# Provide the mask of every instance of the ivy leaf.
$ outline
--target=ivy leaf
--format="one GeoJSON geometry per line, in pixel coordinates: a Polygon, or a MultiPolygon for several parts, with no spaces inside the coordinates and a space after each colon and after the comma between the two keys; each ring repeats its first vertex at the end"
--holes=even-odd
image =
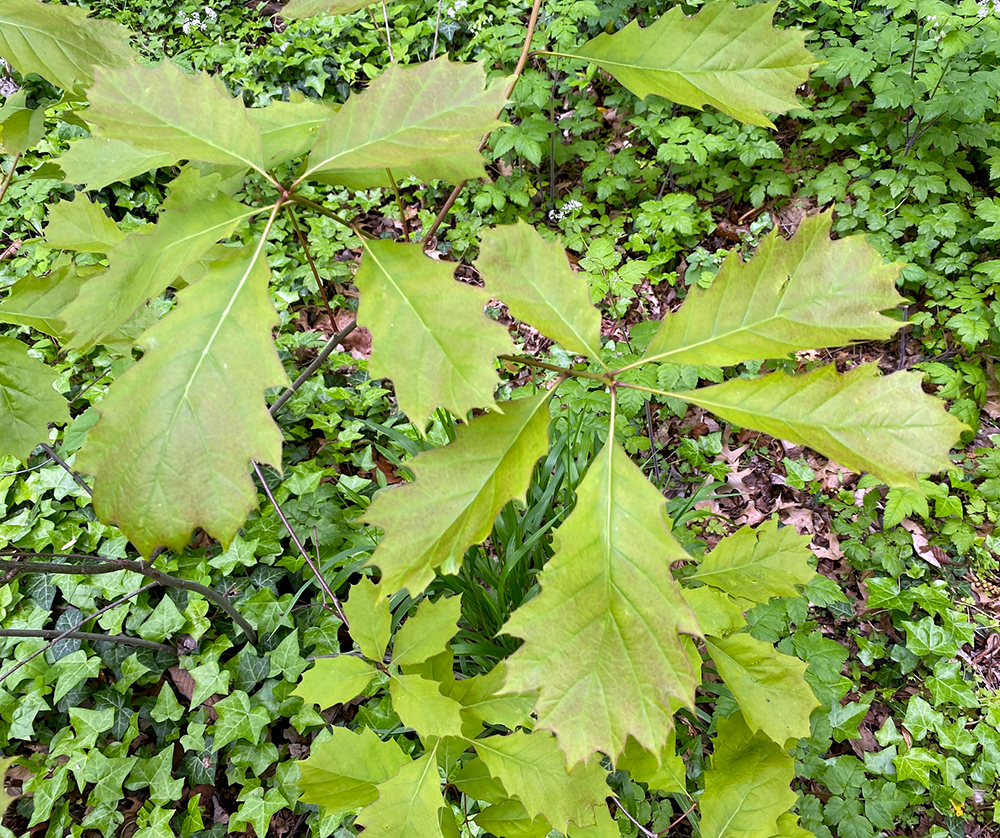
{"type": "Polygon", "coordinates": [[[485,540],[500,509],[511,499],[524,497],[536,461],[545,453],[548,443],[548,392],[535,397],[504,403],[505,414],[494,413],[474,419],[459,429],[456,440],[449,445],[419,454],[410,465],[415,477],[413,484],[380,492],[365,514],[364,520],[386,531],[370,561],[381,568],[383,585],[389,590],[408,589],[412,597],[422,592],[433,578],[435,568],[441,567],[444,573],[456,573],[468,546],[485,540]]]}
{"type": "Polygon", "coordinates": [[[89,190],[97,190],[116,182],[127,182],[132,178],[151,170],[175,164],[181,158],[171,153],[142,148],[125,141],[96,136],[91,136],[71,143],[68,150],[55,161],[64,174],[66,182],[83,185],[89,190]]]}
{"type": "Polygon", "coordinates": [[[45,364],[29,355],[29,347],[15,338],[0,336],[0,456],[13,455],[24,463],[37,445],[48,438],[48,422],[62,423],[71,421],[65,398],[52,388],[58,376],[45,364]]]}
{"type": "Polygon", "coordinates": [[[491,775],[502,783],[508,794],[518,798],[532,818],[541,815],[563,834],[571,823],[583,827],[596,823],[595,808],[603,805],[608,792],[606,773],[595,756],[568,771],[565,758],[554,737],[541,732],[529,733],[518,731],[508,735],[477,739],[472,743],[491,775]]]}
{"type": "Polygon", "coordinates": [[[729,718],[719,720],[717,726],[718,734],[715,740],[714,767],[705,773],[705,791],[700,800],[702,838],[771,838],[778,830],[778,818],[795,804],[796,796],[789,787],[794,777],[794,760],[781,747],[761,734],[753,735],[738,712],[729,718]]]}
{"type": "Polygon", "coordinates": [[[376,586],[368,577],[364,577],[351,587],[349,599],[344,605],[344,611],[349,623],[351,636],[363,654],[371,661],[380,663],[383,659],[391,634],[391,616],[388,598],[384,596],[384,586],[376,586]]]}
{"type": "Polygon", "coordinates": [[[808,548],[810,537],[797,535],[794,527],[778,528],[776,520],[769,520],[755,529],[745,526],[733,534],[722,539],[701,561],[697,571],[685,578],[700,581],[729,595],[759,603],[766,603],[773,597],[794,597],[800,595],[796,585],[806,585],[816,574],[810,564],[813,555],[808,548]]]}
{"type": "Polygon", "coordinates": [[[247,209],[219,191],[219,174],[203,178],[196,170],[190,169],[174,181],[170,195],[163,205],[158,222],[150,229],[138,230],[129,234],[108,252],[109,270],[91,278],[80,288],[79,295],[60,312],[61,318],[73,335],[69,348],[86,349],[110,335],[149,299],[162,293],[181,271],[195,262],[219,240],[229,236],[250,213],[247,209]]]}
{"type": "Polygon", "coordinates": [[[634,21],[615,34],[601,34],[570,53],[556,54],[593,61],[641,99],[654,94],[700,110],[706,103],[743,122],[774,128],[764,112],[782,113],[799,106],[794,91],[808,79],[809,72],[817,63],[815,57],[805,50],[803,31],[779,31],[771,26],[777,3],[763,3],[741,9],[726,1],[708,4],[692,17],[683,16],[680,5],[673,8],[644,30],[634,21]]]}
{"type": "Polygon", "coordinates": [[[541,593],[514,613],[502,630],[526,641],[508,661],[507,691],[524,692],[540,690],[536,706],[539,727],[555,732],[570,764],[578,763],[597,751],[604,751],[613,761],[622,753],[630,733],[641,746],[656,751],[672,729],[671,698],[693,707],[697,677],[678,632],[701,634],[697,622],[670,573],[670,562],[689,558],[667,528],[663,498],[619,445],[609,443],[591,466],[578,489],[576,507],[556,532],[559,549],[540,574],[541,593]]]}
{"type": "Polygon", "coordinates": [[[306,704],[315,704],[322,710],[339,703],[343,704],[362,694],[370,682],[376,671],[371,664],[352,655],[340,655],[333,658],[320,658],[315,661],[315,666],[303,675],[301,680],[292,693],[303,698],[306,704]]]}
{"type": "Polygon", "coordinates": [[[98,127],[95,136],[128,141],[138,146],[172,154],[179,158],[246,167],[264,171],[263,149],[259,133],[250,120],[242,100],[232,98],[221,80],[204,73],[188,74],[169,60],[152,67],[135,64],[118,69],[98,68],[94,85],[88,92],[90,106],[85,114],[87,121],[98,127]]]}
{"type": "Polygon", "coordinates": [[[330,738],[312,745],[308,759],[297,763],[302,773],[296,783],[302,791],[301,802],[316,804],[332,812],[343,812],[373,803],[379,796],[378,785],[397,775],[402,767],[412,763],[410,757],[405,754],[394,740],[383,741],[369,728],[361,728],[357,734],[342,727],[329,728],[330,738]]]}
{"type": "Polygon", "coordinates": [[[461,706],[453,699],[441,694],[440,682],[425,679],[417,675],[401,675],[397,674],[392,676],[389,687],[393,708],[406,726],[413,729],[424,738],[431,736],[442,738],[448,736],[461,737],[462,731],[461,706]]]}
{"type": "Polygon", "coordinates": [[[112,21],[89,18],[85,8],[44,5],[35,0],[4,0],[0,13],[0,54],[22,74],[35,73],[58,86],[70,91],[78,81],[88,86],[93,82],[95,67],[122,67],[134,62],[133,52],[123,44],[133,35],[129,30],[112,21]]]}
{"type": "Polygon", "coordinates": [[[740,706],[746,723],[752,732],[762,731],[777,744],[783,745],[790,740],[808,736],[810,732],[809,718],[812,710],[821,705],[804,679],[807,664],[799,659],[779,652],[770,644],[756,639],[744,632],[724,638],[706,636],[706,648],[716,665],[719,675],[730,689],[740,706]]]}
{"type": "Polygon", "coordinates": [[[282,18],[288,20],[301,19],[319,15],[345,15],[361,9],[372,4],[376,0],[291,0],[288,4],[282,8],[281,13],[282,18]]]}
{"type": "Polygon", "coordinates": [[[444,838],[439,821],[439,812],[445,806],[437,766],[436,751],[432,750],[402,768],[395,776],[378,785],[378,800],[364,808],[357,819],[367,833],[397,838],[444,838]]]}
{"type": "Polygon", "coordinates": [[[856,340],[889,339],[902,324],[879,313],[903,302],[894,286],[902,265],[884,264],[881,254],[860,235],[831,241],[832,212],[804,219],[793,238],[785,241],[776,229],[764,238],[749,263],[730,251],[709,290],[693,289],[678,312],[667,314],[645,353],[644,360],[723,366],[751,360],[780,357],[798,350],[846,345],[856,340]]]}
{"type": "Polygon", "coordinates": [[[227,744],[239,739],[244,739],[255,743],[261,740],[262,731],[271,721],[267,709],[259,703],[252,704],[247,693],[241,690],[235,690],[232,694],[217,702],[214,707],[218,715],[218,720],[213,727],[213,749],[217,751],[227,744]]]}
{"type": "Polygon", "coordinates": [[[490,298],[483,290],[454,280],[455,265],[426,258],[421,244],[400,244],[392,241],[365,240],[362,262],[354,281],[362,296],[357,321],[371,331],[376,349],[368,365],[372,376],[392,378],[400,407],[421,433],[435,409],[441,406],[463,419],[470,409],[491,406],[498,379],[493,357],[514,351],[513,343],[505,328],[482,313],[490,298]]]}
{"type": "Polygon", "coordinates": [[[733,379],[721,384],[686,392],[679,397],[712,411],[727,421],[798,444],[805,445],[855,471],[868,471],[891,486],[919,488],[917,475],[943,471],[953,467],[947,453],[967,427],[944,410],[943,403],[923,393],[920,374],[902,372],[880,377],[876,364],[865,364],[839,376],[833,364],[795,377],[780,372],[753,379],[733,379]]]}
{"type": "Polygon", "coordinates": [[[650,788],[665,793],[687,793],[686,780],[686,768],[683,760],[676,752],[676,730],[671,730],[666,741],[656,754],[642,748],[631,737],[627,743],[625,749],[615,765],[616,769],[628,771],[635,780],[646,783],[650,788]]]}
{"type": "Polygon", "coordinates": [[[72,201],[61,201],[49,209],[45,231],[46,245],[52,249],[72,250],[78,252],[98,253],[105,254],[125,238],[125,234],[120,230],[115,222],[106,215],[100,205],[81,195],[72,201]]]}
{"type": "MultiPolygon", "coordinates": [[[[307,99],[296,91],[291,102],[275,101],[262,108],[247,110],[247,117],[259,132],[263,146],[263,157],[267,166],[271,168],[294,159],[307,151],[320,127],[330,119],[341,106],[307,99]]],[[[284,9],[281,16],[286,17],[284,9]]]]}
{"type": "Polygon", "coordinates": [[[887,530],[895,527],[911,514],[916,513],[926,519],[929,515],[927,498],[921,490],[905,488],[891,488],[886,496],[883,518],[883,529],[887,530]]]}
{"type": "Polygon", "coordinates": [[[321,175],[322,179],[358,189],[389,184],[385,168],[398,173],[408,172],[424,182],[439,179],[454,183],[485,176],[484,160],[477,147],[482,136],[502,124],[496,117],[506,103],[504,91],[508,80],[500,77],[487,86],[483,64],[454,64],[446,57],[410,66],[392,64],[362,93],[351,96],[338,113],[320,129],[308,162],[305,177],[321,175]]]}
{"type": "Polygon", "coordinates": [[[247,826],[252,827],[256,836],[262,838],[268,834],[269,827],[272,816],[282,809],[288,807],[288,803],[278,788],[270,788],[266,792],[260,787],[248,790],[245,786],[240,796],[241,804],[236,813],[231,816],[228,826],[229,834],[245,831],[247,826]]]}
{"type": "Polygon", "coordinates": [[[450,641],[457,632],[459,618],[461,614],[461,597],[443,597],[435,602],[427,600],[422,602],[415,613],[407,619],[399,630],[394,642],[392,663],[400,667],[423,662],[444,651],[450,651],[450,641]]]}
{"type": "Polygon", "coordinates": [[[265,387],[285,384],[287,380],[269,333],[279,323],[268,293],[269,273],[262,240],[254,250],[243,248],[214,263],[204,279],[178,293],[179,306],[143,336],[144,357],[112,384],[106,397],[97,405],[102,417],[90,431],[75,463],[79,469],[95,476],[94,506],[101,521],[114,521],[145,556],[161,544],[180,551],[187,545],[193,528],[199,526],[224,543],[225,549],[257,502],[257,492],[249,473],[250,459],[281,466],[281,434],[268,413],[263,394],[265,387]]]}
{"type": "Polygon", "coordinates": [[[493,228],[484,233],[479,257],[475,262],[489,293],[504,301],[513,316],[533,326],[568,350],[595,360],[600,358],[600,312],[590,303],[590,291],[584,274],[574,274],[564,251],[560,245],[548,242],[529,224],[520,219],[517,224],[493,228]]]}

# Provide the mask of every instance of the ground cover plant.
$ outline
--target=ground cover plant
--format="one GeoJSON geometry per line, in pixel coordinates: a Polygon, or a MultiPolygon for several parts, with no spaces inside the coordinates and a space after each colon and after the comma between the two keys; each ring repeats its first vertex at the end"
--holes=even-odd
{"type": "MultiPolygon", "coordinates": [[[[581,42],[552,12],[533,71],[524,72],[540,3],[516,32],[517,71],[424,58],[425,41],[447,32],[430,14],[394,50],[388,8],[369,28],[383,64],[365,65],[371,85],[339,104],[244,87],[239,100],[209,75],[136,59],[122,30],[76,11],[23,0],[5,9],[3,53],[16,87],[0,139],[11,156],[7,189],[45,236],[24,249],[0,318],[15,326],[6,343],[8,477],[5,700],[6,741],[28,743],[12,772],[23,793],[8,822],[21,830],[117,832],[126,822],[146,834],[365,830],[512,835],[682,831],[715,835],[868,834],[915,824],[921,831],[962,829],[966,803],[995,784],[988,749],[996,746],[996,720],[952,660],[976,630],[905,558],[906,536],[870,548],[854,491],[830,495],[839,533],[858,539],[849,561],[862,573],[874,559],[894,580],[867,580],[868,606],[890,613],[893,627],[854,636],[864,668],[888,657],[900,668],[844,678],[845,647],[816,633],[809,602],[836,613],[845,597],[814,569],[803,539],[768,522],[723,537],[682,495],[667,504],[630,456],[647,454],[660,484],[651,406],[682,415],[689,406],[813,449],[872,477],[856,487],[870,521],[886,482],[885,527],[914,514],[953,518],[947,532],[957,543],[993,514],[977,485],[993,478],[988,447],[973,453],[968,477],[946,455],[964,427],[921,389],[919,374],[811,364],[792,376],[788,353],[894,336],[899,270],[860,236],[831,240],[831,215],[804,217],[789,240],[756,224],[740,240],[748,258],[691,254],[710,269],[663,324],[634,318],[646,273],[670,265],[699,224],[692,194],[661,191],[628,242],[652,257],[635,261],[574,222],[583,200],[534,207],[512,165],[539,164],[552,125],[521,110],[514,130],[497,122],[510,96],[523,109],[549,61],[586,81],[600,67],[639,100],[653,94],[769,127],[769,114],[798,106],[793,93],[814,63],[799,33],[771,29],[772,6],[711,5],[689,18],[677,6],[652,21],[581,42]],[[510,172],[470,193],[478,211],[525,208],[534,223],[458,214],[453,237],[434,239],[444,215],[408,205],[403,193],[426,181],[452,183],[482,177],[485,146],[510,172]],[[323,345],[312,333],[271,332],[316,292],[322,297],[295,322],[323,322],[328,339],[313,368],[345,342],[368,354],[348,309],[369,332],[374,353],[321,385],[304,375],[266,407],[265,388],[289,384],[285,369],[323,345]],[[926,670],[929,694],[912,696],[861,760],[826,750],[854,738],[873,705],[895,701],[901,676],[926,670]],[[658,66],[659,44],[687,38],[701,87],[690,85],[687,66],[658,66]],[[541,220],[562,224],[582,255],[577,272],[541,220]],[[41,142],[50,147],[28,177],[14,179],[16,164],[41,142]],[[38,217],[31,185],[66,196],[38,217]],[[546,346],[546,361],[514,344],[507,326],[546,346]],[[629,328],[610,339],[594,301],[629,328]],[[44,722],[50,711],[69,714],[61,731],[44,722]],[[111,638],[79,631],[94,617],[111,638]],[[337,258],[360,250],[356,274],[337,258]],[[262,490],[270,506],[246,519],[262,490]],[[470,257],[458,274],[444,254],[470,257]],[[871,679],[882,687],[842,698],[871,679]],[[396,412],[378,378],[392,380],[396,412]],[[948,485],[920,477],[949,470],[948,485]]],[[[684,471],[729,479],[718,422],[678,448],[684,471]]],[[[179,12],[176,29],[195,40],[225,15],[179,12]]],[[[786,457],[787,481],[813,486],[814,468],[786,457]]],[[[332,8],[296,2],[283,10],[288,19],[332,8]]],[[[205,50],[184,65],[224,64],[205,50]]]]}

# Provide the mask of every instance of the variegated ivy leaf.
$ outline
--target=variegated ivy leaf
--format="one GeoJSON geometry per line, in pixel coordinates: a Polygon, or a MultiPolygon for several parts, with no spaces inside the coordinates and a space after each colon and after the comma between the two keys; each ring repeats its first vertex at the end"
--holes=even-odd
{"type": "Polygon", "coordinates": [[[52,4],[46,5],[34,0],[4,0],[0,7],[0,55],[22,74],[35,73],[63,89],[72,89],[77,81],[89,86],[93,81],[96,67],[124,67],[134,62],[134,53],[124,44],[133,33],[113,21],[89,18],[86,9],[52,4]]]}
{"type": "Polygon", "coordinates": [[[729,422],[758,430],[794,443],[807,446],[855,471],[868,471],[891,486],[920,487],[916,475],[941,472],[952,467],[948,453],[966,426],[947,412],[942,402],[922,392],[920,374],[903,372],[881,377],[876,364],[865,364],[840,376],[832,364],[803,375],[793,376],[778,372],[755,379],[735,378],[721,384],[673,395],[705,408],[729,422]]]}
{"type": "Polygon", "coordinates": [[[90,431],[75,465],[96,477],[93,504],[101,521],[117,524],[145,556],[161,545],[180,550],[188,544],[192,530],[199,526],[227,545],[257,502],[257,493],[250,475],[250,459],[281,467],[281,435],[266,409],[264,389],[288,382],[270,336],[278,320],[268,293],[269,272],[262,239],[255,249],[239,249],[213,265],[205,277],[178,294],[178,306],[141,338],[145,356],[111,385],[107,396],[97,405],[102,417],[90,431]]]}
{"type": "Polygon", "coordinates": [[[24,463],[36,446],[48,438],[48,422],[68,422],[70,418],[66,399],[53,388],[57,376],[46,364],[29,356],[26,344],[14,338],[0,336],[0,456],[13,455],[24,463]]]}
{"type": "Polygon", "coordinates": [[[830,237],[832,213],[805,218],[791,240],[782,239],[776,230],[764,238],[752,259],[746,263],[734,252],[729,253],[709,290],[693,289],[679,310],[666,316],[649,345],[643,360],[722,366],[783,356],[798,350],[846,345],[857,340],[884,340],[890,338],[902,324],[879,313],[903,302],[895,287],[901,264],[885,264],[881,255],[860,235],[832,241],[830,237]]]}
{"type": "Polygon", "coordinates": [[[496,117],[506,103],[504,78],[500,78],[487,85],[483,64],[457,64],[444,57],[432,61],[408,66],[393,64],[362,93],[350,97],[341,110],[320,129],[304,175],[356,188],[388,185],[387,167],[397,176],[408,173],[426,182],[437,179],[453,182],[479,178],[485,174],[483,158],[478,149],[481,136],[502,124],[496,117]]]}
{"type": "Polygon", "coordinates": [[[434,577],[434,570],[440,567],[444,573],[456,573],[468,547],[486,538],[500,509],[511,499],[524,497],[535,463],[545,452],[548,442],[548,392],[531,398],[504,403],[504,414],[494,413],[475,419],[459,429],[455,443],[419,454],[410,464],[415,477],[413,484],[381,491],[364,515],[365,521],[383,529],[385,533],[370,561],[381,568],[383,588],[391,592],[405,587],[413,597],[422,592],[434,577]]]}
{"type": "Polygon", "coordinates": [[[95,136],[128,141],[137,146],[171,154],[185,159],[232,165],[264,171],[263,149],[260,134],[249,118],[242,100],[231,97],[222,81],[205,73],[189,74],[171,62],[167,60],[151,67],[135,64],[119,69],[98,68],[96,82],[88,93],[90,106],[85,113],[87,121],[96,126],[95,136]]]}
{"type": "Polygon", "coordinates": [[[539,691],[536,706],[539,727],[555,732],[571,766],[601,750],[614,761],[624,750],[630,734],[642,747],[656,754],[673,727],[672,700],[692,708],[698,676],[680,634],[700,634],[698,623],[673,579],[670,564],[689,557],[669,531],[664,514],[664,499],[617,444],[610,441],[590,467],[577,492],[576,507],[556,532],[558,550],[540,574],[541,593],[515,611],[503,630],[526,641],[509,659],[506,690],[520,692],[539,691]]]}
{"type": "Polygon", "coordinates": [[[692,17],[686,17],[677,5],[644,30],[635,20],[615,34],[601,34],[571,52],[554,54],[593,61],[642,99],[654,93],[683,105],[701,109],[706,104],[749,124],[774,127],[764,112],[781,113],[798,106],[794,91],[808,78],[809,71],[818,64],[814,56],[804,49],[804,32],[776,30],[771,23],[777,3],[761,3],[741,8],[725,0],[709,3],[692,17]]]}
{"type": "Polygon", "coordinates": [[[424,430],[433,411],[441,406],[462,419],[472,409],[493,406],[493,391],[500,382],[493,363],[496,356],[514,351],[513,343],[506,329],[482,313],[490,298],[483,290],[454,280],[455,265],[426,257],[421,244],[402,244],[387,240],[366,240],[361,264],[354,281],[361,295],[357,321],[371,331],[374,351],[368,368],[373,376],[392,378],[399,405],[420,432],[424,430]]]}

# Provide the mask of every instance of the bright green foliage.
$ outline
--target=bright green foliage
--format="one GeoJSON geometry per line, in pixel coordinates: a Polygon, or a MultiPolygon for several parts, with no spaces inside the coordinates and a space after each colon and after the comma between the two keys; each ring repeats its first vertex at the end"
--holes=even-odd
{"type": "Polygon", "coordinates": [[[533,398],[505,403],[505,414],[494,413],[473,420],[458,432],[458,437],[453,444],[421,454],[413,461],[414,483],[379,496],[366,513],[365,520],[387,531],[371,560],[381,569],[383,585],[390,591],[405,587],[413,596],[424,590],[439,566],[446,574],[455,572],[467,548],[486,537],[499,510],[509,500],[524,496],[535,462],[544,454],[547,443],[548,413],[548,393],[542,393],[533,398]]]}
{"type": "Polygon", "coordinates": [[[0,152],[8,154],[23,154],[36,145],[45,134],[45,108],[27,108],[27,94],[22,90],[7,98],[0,112],[0,152]]]}
{"type": "Polygon", "coordinates": [[[65,399],[53,389],[56,377],[44,363],[29,356],[27,345],[11,337],[0,337],[0,455],[13,455],[24,463],[35,447],[47,438],[47,425],[51,422],[68,422],[70,417],[65,399]]]}
{"type": "Polygon", "coordinates": [[[740,706],[746,723],[752,732],[762,731],[778,745],[810,735],[809,715],[819,704],[803,677],[807,664],[799,659],[775,652],[772,646],[745,633],[738,633],[725,638],[706,636],[706,647],[716,666],[719,674],[730,689],[740,706]]]}
{"type": "Polygon", "coordinates": [[[391,615],[384,589],[376,586],[367,578],[363,578],[352,587],[350,597],[344,607],[345,615],[348,619],[352,637],[365,657],[374,662],[381,662],[389,642],[391,634],[391,615]]]}
{"type": "Polygon", "coordinates": [[[609,442],[578,488],[577,506],[556,533],[560,548],[541,574],[542,593],[520,608],[503,630],[526,641],[510,659],[507,689],[518,692],[540,691],[536,707],[539,727],[554,731],[571,765],[584,761],[597,750],[614,759],[624,751],[629,734],[644,748],[656,751],[672,729],[671,699],[692,707],[698,676],[678,633],[700,634],[698,623],[671,576],[670,563],[688,556],[669,532],[663,513],[663,499],[618,445],[609,442]]]}
{"type": "Polygon", "coordinates": [[[36,73],[52,83],[70,91],[78,81],[88,85],[93,82],[96,67],[123,67],[132,61],[132,52],[123,44],[133,33],[111,21],[88,19],[86,10],[72,7],[41,8],[37,0],[4,0],[0,15],[0,54],[23,74],[36,73]]]}
{"type": "Polygon", "coordinates": [[[357,188],[387,184],[386,168],[391,168],[396,177],[409,173],[424,181],[439,179],[454,182],[481,177],[486,173],[478,147],[480,137],[502,124],[496,118],[505,103],[505,80],[500,78],[487,87],[483,66],[458,64],[444,58],[408,67],[393,64],[363,93],[353,97],[321,128],[309,158],[306,176],[321,175],[323,179],[357,188]]]}
{"type": "Polygon", "coordinates": [[[178,309],[142,337],[146,352],[141,361],[115,382],[101,406],[101,419],[91,431],[76,465],[95,476],[94,505],[102,519],[115,521],[144,555],[161,544],[183,550],[194,527],[200,526],[228,545],[257,499],[249,473],[250,459],[280,465],[280,433],[267,412],[262,393],[265,387],[287,381],[269,334],[277,319],[267,292],[268,271],[261,244],[254,250],[242,249],[214,264],[203,280],[179,293],[178,309]]]}
{"type": "Polygon", "coordinates": [[[679,311],[667,315],[644,355],[645,360],[722,366],[783,355],[797,350],[848,344],[856,340],[889,339],[902,324],[879,314],[903,301],[894,288],[901,265],[884,264],[881,255],[860,236],[836,241],[830,240],[831,213],[806,218],[790,241],[779,237],[777,228],[762,241],[752,259],[745,263],[734,251],[728,255],[710,289],[693,291],[679,311]]]}
{"type": "Polygon", "coordinates": [[[701,561],[696,572],[687,576],[685,580],[697,580],[735,597],[763,604],[773,597],[793,597],[798,595],[797,586],[806,584],[816,575],[810,564],[813,555],[808,548],[809,538],[797,536],[794,527],[779,528],[774,520],[763,523],[757,528],[743,527],[735,533],[722,539],[701,561]]]}
{"type": "Polygon", "coordinates": [[[260,135],[250,121],[242,102],[230,96],[222,82],[205,74],[189,75],[171,62],[165,61],[153,68],[134,64],[121,69],[98,69],[96,82],[89,92],[90,106],[86,113],[87,121],[98,127],[95,136],[128,141],[141,147],[172,154],[182,158],[220,164],[238,165],[261,170],[264,164],[260,135]]]}
{"type": "Polygon", "coordinates": [[[443,837],[439,820],[439,812],[445,805],[437,768],[436,752],[432,750],[403,767],[395,776],[378,786],[379,799],[364,809],[358,820],[366,832],[391,838],[427,838],[437,836],[443,837]]]}
{"type": "Polygon", "coordinates": [[[562,247],[557,244],[546,242],[532,226],[520,220],[517,225],[495,228],[484,233],[479,260],[475,263],[489,291],[504,302],[512,315],[532,325],[570,351],[595,359],[600,358],[600,313],[591,303],[587,284],[581,275],[573,273],[562,247]]]}
{"type": "Polygon", "coordinates": [[[45,230],[46,243],[50,248],[104,254],[121,242],[126,236],[98,205],[83,196],[71,202],[63,201],[51,208],[48,215],[48,223],[45,230]]]}
{"type": "Polygon", "coordinates": [[[375,670],[368,662],[351,655],[341,655],[334,658],[321,658],[316,661],[314,667],[303,675],[293,694],[300,696],[308,703],[316,704],[321,710],[338,703],[345,703],[362,694],[375,674],[375,670]]]}
{"type": "Polygon", "coordinates": [[[639,747],[633,739],[629,739],[624,751],[617,760],[616,768],[628,771],[634,779],[648,784],[650,788],[665,792],[686,793],[685,766],[682,758],[676,752],[676,731],[672,729],[659,753],[654,754],[639,747]]]}
{"type": "Polygon", "coordinates": [[[438,654],[449,650],[449,643],[456,632],[461,611],[461,600],[457,597],[446,597],[433,602],[424,601],[417,612],[406,621],[397,634],[393,647],[392,664],[399,666],[421,663],[438,654]]]}
{"type": "Polygon", "coordinates": [[[461,706],[452,698],[442,695],[439,682],[423,678],[419,675],[406,675],[393,673],[390,683],[390,695],[394,709],[406,726],[415,730],[423,737],[444,737],[449,736],[460,737],[462,733],[461,706]]]}
{"type": "Polygon", "coordinates": [[[705,790],[699,806],[702,813],[701,834],[706,838],[769,838],[778,832],[777,820],[795,803],[796,796],[788,787],[794,775],[794,761],[782,748],[759,733],[754,736],[741,715],[737,714],[718,722],[718,733],[714,745],[714,766],[706,773],[705,790]]]}
{"type": "Polygon", "coordinates": [[[371,0],[291,0],[281,11],[282,17],[290,20],[310,17],[323,14],[334,15],[342,15],[351,13],[371,4],[371,0]]]}
{"type": "Polygon", "coordinates": [[[602,34],[567,56],[592,60],[640,98],[655,94],[698,109],[707,103],[745,123],[774,127],[764,112],[783,112],[799,106],[794,94],[816,64],[815,58],[803,48],[803,34],[773,30],[771,21],[778,4],[761,3],[743,9],[724,3],[711,3],[692,17],[684,16],[680,5],[673,8],[644,30],[634,21],[614,35],[602,34]]]}
{"type": "Polygon", "coordinates": [[[355,282],[362,296],[357,320],[372,332],[374,351],[370,366],[373,375],[392,378],[401,408],[421,430],[435,409],[441,406],[463,418],[469,410],[493,405],[493,391],[499,382],[492,356],[513,352],[513,344],[505,329],[482,314],[489,297],[480,289],[454,281],[454,265],[425,257],[422,246],[365,240],[364,255],[355,282]],[[420,369],[420,375],[413,375],[413,368],[420,369]]]}
{"type": "Polygon", "coordinates": [[[893,486],[918,487],[917,475],[946,470],[951,464],[945,452],[956,443],[965,425],[945,412],[939,402],[921,391],[921,375],[902,372],[882,377],[876,364],[866,364],[839,376],[833,364],[797,377],[778,372],[755,380],[740,379],[682,394],[684,398],[715,413],[727,421],[750,427],[797,444],[807,445],[847,467],[857,471],[868,471],[893,486]]]}

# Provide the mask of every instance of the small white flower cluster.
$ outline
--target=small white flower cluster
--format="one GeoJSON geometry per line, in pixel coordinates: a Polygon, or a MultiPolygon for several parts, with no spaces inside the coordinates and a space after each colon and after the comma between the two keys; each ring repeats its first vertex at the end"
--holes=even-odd
{"type": "Polygon", "coordinates": [[[450,18],[454,19],[460,11],[468,6],[468,0],[455,0],[454,4],[449,8],[447,10],[447,14],[450,18]]]}
{"type": "Polygon", "coordinates": [[[988,16],[992,13],[1000,17],[1000,0],[978,0],[978,8],[977,13],[980,18],[984,18],[988,16]]]}
{"type": "Polygon", "coordinates": [[[582,208],[582,203],[573,198],[562,205],[560,209],[553,209],[549,211],[548,216],[551,221],[561,221],[565,216],[582,208]]]}
{"type": "Polygon", "coordinates": [[[10,69],[9,65],[4,59],[0,58],[0,96],[7,98],[18,92],[20,88],[15,81],[7,76],[10,69]]]}
{"type": "Polygon", "coordinates": [[[484,26],[488,26],[492,25],[494,21],[494,17],[492,14],[488,14],[485,18],[479,20],[472,23],[470,27],[471,33],[477,36],[484,26]]]}
{"type": "Polygon", "coordinates": [[[189,35],[193,29],[198,29],[205,32],[209,24],[213,23],[217,20],[218,16],[215,10],[210,6],[205,6],[203,11],[204,20],[199,12],[194,12],[189,15],[182,11],[178,15],[178,20],[181,24],[183,33],[189,35]]]}

